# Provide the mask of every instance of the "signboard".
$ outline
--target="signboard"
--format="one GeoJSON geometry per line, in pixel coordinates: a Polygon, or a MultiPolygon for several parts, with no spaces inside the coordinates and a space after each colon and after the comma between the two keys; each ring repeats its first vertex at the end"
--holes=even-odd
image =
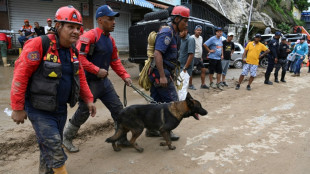
{"type": "Polygon", "coordinates": [[[175,6],[177,5],[181,5],[181,0],[156,0],[156,1],[164,3],[175,6]]]}

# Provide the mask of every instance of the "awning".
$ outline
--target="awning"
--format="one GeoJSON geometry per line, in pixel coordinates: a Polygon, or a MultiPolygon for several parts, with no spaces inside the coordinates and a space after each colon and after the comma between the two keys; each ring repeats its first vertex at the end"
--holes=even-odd
{"type": "Polygon", "coordinates": [[[152,4],[153,5],[155,5],[153,6],[159,8],[163,9],[167,9],[169,6],[157,3],[152,2],[150,1],[146,1],[152,4]]]}
{"type": "Polygon", "coordinates": [[[153,5],[145,0],[116,0],[118,1],[129,4],[137,5],[138,6],[147,8],[154,9],[154,5],[153,5]]]}

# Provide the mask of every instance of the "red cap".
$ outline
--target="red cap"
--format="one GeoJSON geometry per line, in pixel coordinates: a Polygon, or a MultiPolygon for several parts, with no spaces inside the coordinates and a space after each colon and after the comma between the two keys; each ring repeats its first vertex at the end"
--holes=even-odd
{"type": "Polygon", "coordinates": [[[184,17],[187,18],[190,16],[190,9],[184,6],[175,6],[172,11],[171,15],[184,17]]]}
{"type": "Polygon", "coordinates": [[[47,22],[50,21],[52,22],[52,19],[48,18],[47,21],[47,22]]]}
{"type": "Polygon", "coordinates": [[[24,21],[25,24],[25,22],[29,22],[28,18],[27,20],[26,18],[24,21]]]}
{"type": "Polygon", "coordinates": [[[81,25],[83,25],[82,22],[82,17],[79,11],[72,6],[65,6],[60,8],[56,11],[54,22],[62,22],[73,23],[81,25]]]}

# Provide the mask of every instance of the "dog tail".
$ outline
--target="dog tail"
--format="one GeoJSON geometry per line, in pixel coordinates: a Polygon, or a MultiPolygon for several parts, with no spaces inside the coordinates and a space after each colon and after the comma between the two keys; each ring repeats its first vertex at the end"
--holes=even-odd
{"type": "Polygon", "coordinates": [[[106,139],[107,144],[108,143],[112,143],[115,142],[122,136],[124,131],[123,130],[121,125],[119,128],[118,127],[114,135],[106,139]]]}

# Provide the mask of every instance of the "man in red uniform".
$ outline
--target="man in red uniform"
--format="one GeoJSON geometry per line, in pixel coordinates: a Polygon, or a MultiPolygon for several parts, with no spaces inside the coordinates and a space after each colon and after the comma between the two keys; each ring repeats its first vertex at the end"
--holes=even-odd
{"type": "Polygon", "coordinates": [[[67,157],[62,147],[62,136],[67,117],[67,102],[72,107],[77,103],[79,95],[83,99],[87,106],[87,112],[93,116],[97,113],[93,101],[93,96],[87,84],[83,68],[79,62],[77,51],[71,46],[79,39],[79,33],[82,22],[82,17],[78,10],[70,6],[59,8],[55,15],[56,29],[56,35],[41,36],[27,41],[23,50],[15,65],[14,75],[12,83],[11,94],[12,118],[17,124],[24,123],[25,119],[29,118],[35,131],[40,150],[40,161],[39,174],[44,173],[67,174],[65,163],[67,157]]]}
{"type": "MultiPolygon", "coordinates": [[[[82,65],[86,72],[87,81],[95,100],[100,99],[109,110],[115,123],[116,123],[118,114],[124,108],[111,82],[108,78],[108,71],[110,66],[124,81],[129,87],[131,83],[130,75],[126,71],[122,64],[118,56],[118,53],[114,38],[109,33],[114,31],[115,23],[115,17],[119,16],[119,12],[115,12],[107,5],[103,5],[97,9],[96,16],[98,27],[87,32],[82,35],[77,45],[77,47],[80,52],[82,65]]],[[[89,116],[85,101],[79,101],[79,107],[75,113],[69,121],[64,133],[64,138],[63,145],[71,152],[77,152],[79,149],[72,144],[72,140],[77,133],[81,125],[85,123],[89,116]]],[[[125,135],[118,143],[126,146],[130,145],[125,135]]]]}

